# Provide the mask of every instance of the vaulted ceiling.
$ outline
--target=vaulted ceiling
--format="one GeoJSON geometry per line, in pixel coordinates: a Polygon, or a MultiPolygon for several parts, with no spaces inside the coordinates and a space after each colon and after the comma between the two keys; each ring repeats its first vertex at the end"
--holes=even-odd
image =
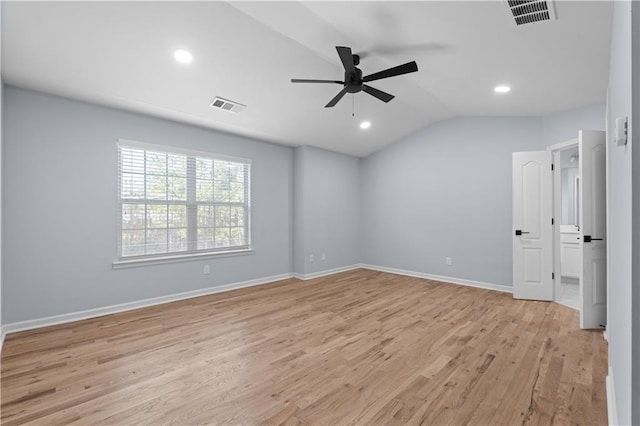
{"type": "Polygon", "coordinates": [[[397,1],[355,2],[2,2],[2,77],[5,83],[288,145],[310,145],[363,157],[435,122],[455,116],[540,115],[605,101],[607,80],[612,7],[610,2],[555,1],[557,20],[517,26],[505,1],[437,2],[403,2],[397,1]],[[419,72],[370,83],[375,87],[397,96],[388,105],[366,94],[347,95],[334,109],[323,107],[342,87],[329,84],[291,84],[290,78],[343,79],[343,69],[334,46],[349,46],[362,56],[360,67],[367,74],[415,59],[419,72]],[[208,106],[216,95],[248,105],[241,113],[231,113],[208,106]],[[180,47],[193,53],[193,63],[178,64],[171,55],[180,47]],[[510,84],[512,92],[500,96],[492,90],[498,84],[510,84]],[[367,119],[373,125],[362,131],[358,124],[367,119]]]}

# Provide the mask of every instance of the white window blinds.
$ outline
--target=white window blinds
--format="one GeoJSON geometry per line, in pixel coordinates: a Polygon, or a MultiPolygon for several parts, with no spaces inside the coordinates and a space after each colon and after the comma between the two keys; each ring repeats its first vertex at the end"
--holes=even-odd
{"type": "Polygon", "coordinates": [[[119,232],[118,257],[122,259],[156,257],[171,254],[201,253],[248,249],[250,245],[249,223],[250,219],[250,160],[219,156],[121,140],[118,144],[118,181],[119,232]]]}

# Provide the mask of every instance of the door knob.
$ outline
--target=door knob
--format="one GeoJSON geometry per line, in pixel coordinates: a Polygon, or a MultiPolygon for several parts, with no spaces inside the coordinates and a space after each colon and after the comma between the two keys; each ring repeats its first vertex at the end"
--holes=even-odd
{"type": "Polygon", "coordinates": [[[515,230],[515,234],[516,236],[520,236],[524,234],[528,234],[531,232],[527,232],[520,230],[515,230]]]}

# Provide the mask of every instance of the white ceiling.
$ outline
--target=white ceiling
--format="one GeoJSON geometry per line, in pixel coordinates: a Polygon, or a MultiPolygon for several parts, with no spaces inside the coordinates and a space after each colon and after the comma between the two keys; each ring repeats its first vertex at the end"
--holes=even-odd
{"type": "Polygon", "coordinates": [[[310,145],[363,157],[436,121],[456,116],[541,115],[604,101],[607,82],[612,3],[556,1],[557,21],[516,27],[504,1],[484,2],[236,2],[2,2],[2,77],[5,83],[162,117],[287,145],[310,145]],[[323,107],[342,87],[328,84],[291,84],[290,78],[343,79],[343,71],[334,46],[344,44],[363,56],[360,66],[365,75],[415,59],[420,72],[370,83],[375,87],[397,96],[388,105],[362,92],[354,95],[355,119],[352,115],[352,95],[348,95],[334,108],[323,107]],[[216,95],[248,105],[243,112],[235,114],[208,107],[216,95]],[[171,56],[176,47],[190,50],[195,60],[189,65],[178,64],[171,56]],[[513,91],[507,95],[494,94],[493,86],[504,83],[511,85],[513,91]],[[365,132],[358,127],[362,120],[371,120],[372,126],[365,132]]]}

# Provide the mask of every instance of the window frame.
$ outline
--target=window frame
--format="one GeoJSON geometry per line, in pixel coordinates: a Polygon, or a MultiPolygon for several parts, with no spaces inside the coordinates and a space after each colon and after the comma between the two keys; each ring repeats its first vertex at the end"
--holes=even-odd
{"type": "MultiPolygon", "coordinates": [[[[125,139],[118,139],[116,144],[116,214],[117,218],[116,225],[116,257],[112,264],[114,268],[173,262],[186,261],[200,258],[221,257],[249,254],[255,253],[252,246],[251,219],[251,169],[252,163],[251,159],[219,154],[210,152],[185,149],[178,147],[141,142],[125,139]],[[129,256],[122,256],[122,206],[129,203],[123,200],[120,184],[122,176],[120,155],[119,151],[121,147],[186,156],[189,163],[189,158],[204,158],[213,160],[233,162],[247,166],[246,177],[246,193],[245,213],[246,245],[241,246],[191,250],[129,256]]],[[[146,206],[155,204],[168,205],[185,205],[188,217],[190,207],[197,212],[198,206],[206,205],[215,206],[216,202],[199,202],[188,197],[186,201],[159,200],[141,199],[140,203],[146,206]]],[[[195,226],[191,228],[198,234],[197,214],[190,219],[195,220],[195,226]]],[[[231,207],[234,204],[230,202],[217,202],[231,207]]],[[[189,218],[187,218],[187,235],[189,235],[189,218]]],[[[196,180],[194,175],[192,184],[196,186],[196,180]]],[[[187,175],[187,188],[190,184],[187,175]]]]}

